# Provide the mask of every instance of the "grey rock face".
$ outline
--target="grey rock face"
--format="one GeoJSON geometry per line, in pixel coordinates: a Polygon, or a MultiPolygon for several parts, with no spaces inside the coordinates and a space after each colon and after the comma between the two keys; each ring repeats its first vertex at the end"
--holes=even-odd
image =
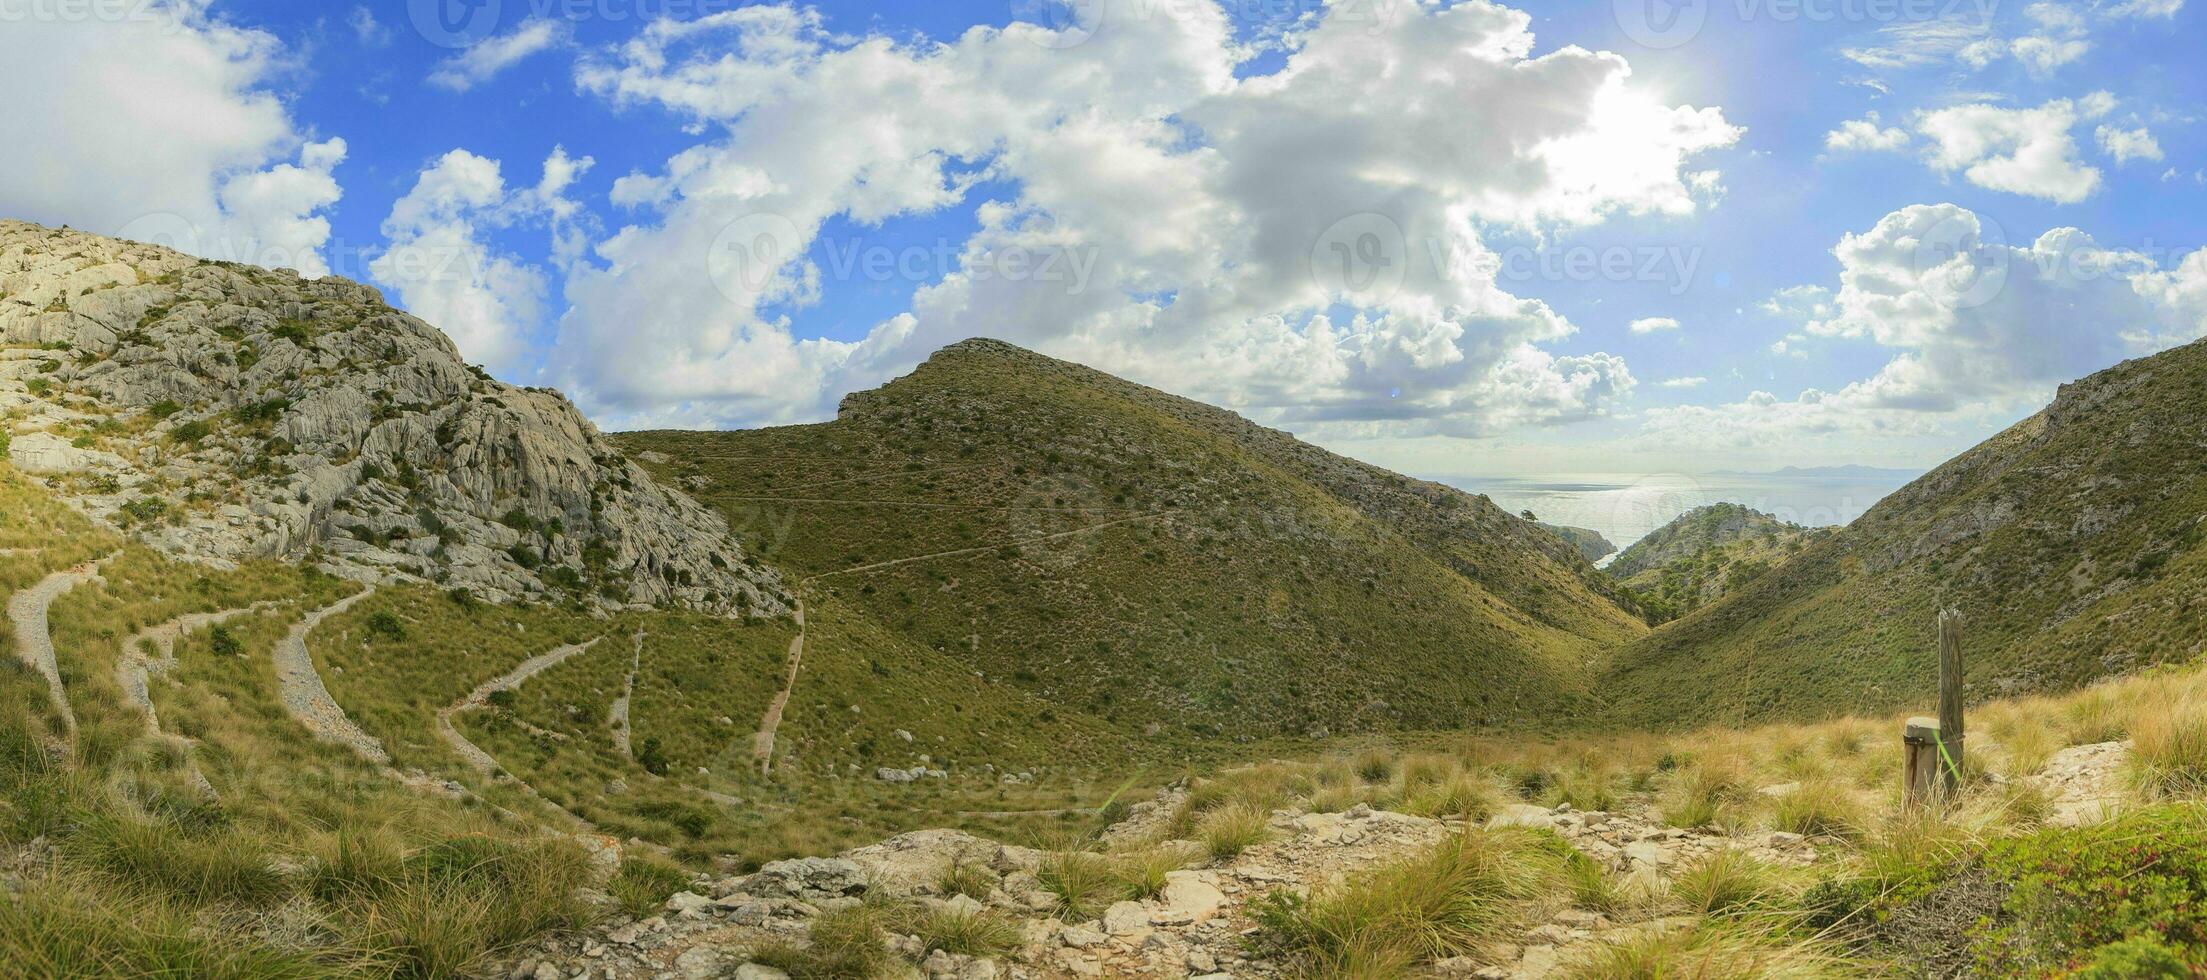
{"type": "Polygon", "coordinates": [[[677,491],[662,487],[616,449],[557,391],[509,386],[466,364],[450,340],[426,323],[384,304],[378,291],[337,277],[306,281],[291,274],[205,261],[158,247],[0,220],[0,410],[26,465],[87,513],[123,527],[174,556],[222,564],[257,557],[320,558],[336,571],[367,577],[411,577],[469,589],[486,598],[580,595],[608,604],[677,605],[723,613],[782,614],[790,605],[777,575],[744,553],[721,518],[677,491]]]}

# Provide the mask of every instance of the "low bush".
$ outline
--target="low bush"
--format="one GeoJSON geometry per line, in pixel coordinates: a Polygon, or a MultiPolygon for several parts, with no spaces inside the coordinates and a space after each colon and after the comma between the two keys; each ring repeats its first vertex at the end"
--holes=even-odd
{"type": "Polygon", "coordinates": [[[2097,957],[2102,947],[2143,938],[2164,946],[2189,963],[2207,963],[2207,895],[2207,813],[2191,805],[2148,809],[2095,826],[2047,830],[1990,844],[1983,861],[1987,873],[2012,885],[1999,918],[1980,932],[1974,946],[1984,973],[2003,976],[2045,976],[2079,969],[2097,957]]]}

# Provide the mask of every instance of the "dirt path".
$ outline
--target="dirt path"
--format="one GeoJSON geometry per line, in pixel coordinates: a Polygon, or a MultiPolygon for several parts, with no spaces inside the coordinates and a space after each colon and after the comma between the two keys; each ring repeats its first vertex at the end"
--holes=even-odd
{"type": "Polygon", "coordinates": [[[614,745],[624,758],[634,761],[630,728],[630,708],[635,687],[636,676],[640,669],[640,655],[647,634],[639,632],[633,636],[634,646],[631,668],[626,677],[623,693],[610,707],[608,721],[611,728],[614,745]]]}
{"type": "Polygon", "coordinates": [[[773,752],[779,725],[801,668],[806,630],[806,617],[803,599],[799,596],[793,613],[800,629],[789,645],[785,683],[769,704],[755,737],[754,756],[760,762],[762,774],[770,773],[773,752]]]}
{"type": "Polygon", "coordinates": [[[529,659],[508,673],[484,682],[460,700],[438,712],[437,721],[440,733],[447,743],[481,775],[488,777],[497,774],[501,768],[497,760],[459,732],[451,720],[458,713],[485,705],[490,695],[498,691],[516,689],[528,679],[574,656],[593,648],[603,637],[580,644],[564,646],[529,659]]]}
{"type": "Polygon", "coordinates": [[[348,747],[365,759],[380,766],[389,767],[390,757],[380,742],[353,723],[328,691],[313,662],[306,645],[307,636],[323,621],[344,611],[374,593],[371,587],[307,615],[276,647],[273,654],[281,689],[281,699],[288,712],[319,739],[348,747]]]}
{"type": "Polygon", "coordinates": [[[800,585],[821,579],[868,572],[924,561],[975,554],[995,552],[998,548],[1009,546],[1014,547],[1084,535],[1116,526],[1169,516],[1165,513],[1145,513],[1056,533],[1024,537],[975,547],[889,560],[818,574],[803,580],[800,585]]]}
{"type": "Polygon", "coordinates": [[[278,608],[282,603],[269,601],[241,608],[208,613],[190,614],[143,630],[125,640],[116,667],[116,679],[128,703],[138,708],[145,716],[147,735],[161,738],[162,732],[148,687],[150,677],[175,665],[175,646],[183,637],[241,616],[278,608]],[[152,648],[154,655],[149,660],[148,647],[152,648]]]}
{"type": "Polygon", "coordinates": [[[51,703],[63,720],[69,738],[73,741],[77,730],[77,722],[70,707],[58,668],[57,657],[51,634],[49,614],[52,602],[78,585],[99,579],[99,565],[115,557],[110,556],[50,575],[32,587],[14,593],[7,603],[7,614],[13,625],[18,656],[46,680],[51,703]]]}

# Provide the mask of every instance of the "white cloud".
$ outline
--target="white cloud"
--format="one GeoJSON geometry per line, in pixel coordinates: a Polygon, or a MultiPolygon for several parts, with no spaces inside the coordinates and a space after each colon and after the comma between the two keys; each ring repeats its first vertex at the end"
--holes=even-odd
{"type": "Polygon", "coordinates": [[[134,4],[119,18],[14,18],[0,32],[0,60],[8,69],[8,139],[0,142],[0,214],[155,241],[208,257],[290,267],[312,276],[326,273],[327,222],[319,214],[340,197],[332,169],[345,157],[343,140],[313,141],[296,129],[272,85],[289,68],[283,46],[270,34],[239,28],[205,13],[202,3],[178,2],[134,4]]]}
{"type": "Polygon", "coordinates": [[[562,20],[533,19],[525,22],[509,34],[485,39],[442,61],[427,77],[428,83],[451,90],[463,92],[485,82],[530,56],[566,43],[571,34],[570,26],[562,20]]]}
{"type": "Polygon", "coordinates": [[[1728,406],[1686,406],[1646,411],[1645,433],[1684,446],[1747,445],[1822,435],[1844,440],[1937,434],[1966,419],[1996,423],[2045,402],[2058,384],[2135,356],[2207,336],[2207,252],[2194,251],[2168,269],[2144,254],[2104,248],[2076,228],[2052,228],[2026,246],[2011,246],[1987,219],[1953,204],[1911,206],[1888,215],[1866,233],[1846,235],[1835,249],[1841,282],[1831,318],[1809,324],[1810,334],[1867,339],[1895,352],[1878,373],[1830,392],[1812,389],[1794,399],[1758,398],[1728,406]]]}
{"type": "Polygon", "coordinates": [[[1959,171],[1973,184],[1990,189],[2043,198],[2060,203],[2075,203],[2089,197],[2099,186],[2101,171],[2080,161],[2070,130],[2080,119],[2094,118],[2112,110],[2113,100],[2105,93],[2095,93],[2079,100],[2057,99],[2031,109],[2013,109],[1984,104],[1962,105],[1919,114],[1915,128],[1934,143],[1928,159],[1932,167],[1943,172],[1959,171]]]}
{"type": "Polygon", "coordinates": [[[354,33],[357,40],[367,47],[384,47],[392,41],[392,31],[378,21],[373,12],[367,6],[354,6],[347,17],[347,23],[354,33]]]}
{"type": "Polygon", "coordinates": [[[1802,325],[1833,316],[1836,310],[1831,290],[1819,285],[1805,284],[1778,289],[1771,297],[1757,304],[1757,310],[1802,325]]]}
{"type": "Polygon", "coordinates": [[[534,187],[508,190],[499,162],[456,148],[422,171],[409,192],[397,201],[381,229],[391,244],[369,264],[372,275],[399,293],[398,304],[444,330],[467,357],[501,371],[514,369],[526,349],[529,332],[541,322],[548,283],[544,272],[490,244],[489,233],[521,223],[548,223],[552,230],[555,260],[571,260],[581,248],[581,230],[573,226],[579,209],[563,195],[576,176],[591,167],[591,158],[571,158],[557,147],[544,163],[542,179],[534,187]]]}
{"type": "Polygon", "coordinates": [[[1825,143],[1827,149],[1834,152],[1878,152],[1904,150],[1911,141],[1910,135],[1899,127],[1881,128],[1879,112],[1869,111],[1863,119],[1844,121],[1839,128],[1826,134],[1825,143]]]}
{"type": "Polygon", "coordinates": [[[753,6],[684,23],[656,22],[625,47],[584,57],[577,83],[619,105],[658,104],[719,135],[616,183],[615,202],[641,212],[569,278],[555,371],[584,404],[630,422],[754,422],[821,418],[842,392],[881,381],[945,343],[982,332],[1276,419],[1316,426],[1376,424],[1460,433],[1599,416],[1636,383],[1614,355],[1557,356],[1540,348],[1574,330],[1559,313],[1499,286],[1489,235],[1540,235],[1625,214],[1687,214],[1720,188],[1716,176],[1687,162],[1738,138],[1717,110],[1662,105],[1632,81],[1623,59],[1568,46],[1535,58],[1526,14],[1482,2],[1408,9],[1394,22],[1317,17],[1275,73],[1236,79],[1242,49],[1217,5],[1128,3],[1083,40],[1033,24],[975,29],[946,44],[831,38],[812,13],[753,6]],[[979,231],[943,267],[909,279],[910,307],[855,342],[803,339],[795,319],[826,290],[853,288],[834,256],[866,241],[820,241],[821,228],[837,216],[859,226],[971,204],[969,189],[983,177],[1013,187],[975,208],[979,231]]]}
{"type": "Polygon", "coordinates": [[[1647,317],[1633,320],[1628,325],[1629,331],[1634,334],[1646,334],[1663,331],[1674,331],[1679,329],[1680,325],[1679,321],[1674,318],[1666,317],[1647,317]]]}
{"type": "Polygon", "coordinates": [[[2173,18],[2175,14],[2181,10],[2185,0],[2125,0],[2106,9],[2110,17],[2146,17],[2173,18]]]}
{"type": "Polygon", "coordinates": [[[1670,389],[1689,389],[1698,387],[1706,383],[1707,378],[1702,376],[1682,376],[1664,380],[1658,383],[1659,387],[1670,389]]]}
{"type": "Polygon", "coordinates": [[[2126,129],[2103,125],[2096,129],[2095,134],[2102,149],[2119,165],[2136,160],[2159,161],[2164,159],[2163,152],[2158,143],[2146,128],[2126,129]]]}
{"type": "Polygon", "coordinates": [[[1879,28],[1869,45],[1842,50],[1843,56],[1867,68],[1880,70],[1911,69],[1943,64],[1956,59],[1989,39],[1989,29],[1986,25],[1955,19],[1901,20],[1879,28]]]}

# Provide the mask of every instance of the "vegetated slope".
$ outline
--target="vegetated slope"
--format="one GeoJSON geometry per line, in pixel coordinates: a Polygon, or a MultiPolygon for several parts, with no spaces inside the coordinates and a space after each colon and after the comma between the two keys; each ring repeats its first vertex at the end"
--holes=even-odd
{"type": "Polygon", "coordinates": [[[176,556],[228,562],[257,557],[325,557],[368,574],[403,573],[499,597],[585,595],[621,603],[678,603],[715,611],[782,612],[785,600],[775,576],[746,557],[715,514],[658,485],[614,448],[556,391],[508,386],[467,365],[451,342],[430,325],[385,305],[374,289],[334,277],[308,281],[289,273],[197,259],[165,248],[0,220],[0,434],[18,468],[45,477],[75,505],[176,556]]]}
{"type": "Polygon", "coordinates": [[[1653,622],[1669,621],[1718,599],[1790,557],[1826,531],[1792,524],[1736,503],[1719,503],[1690,510],[1627,548],[1605,570],[1632,590],[1653,622]]]}
{"type": "MultiPolygon", "coordinates": [[[[1154,743],[1388,729],[1499,725],[1588,702],[1584,665],[1599,651],[1644,629],[1570,543],[1475,496],[1352,461],[1214,408],[990,340],[949,346],[904,379],[847,398],[833,423],[728,433],[645,432],[615,437],[654,469],[722,509],[750,547],[784,568],[807,598],[861,608],[890,638],[950,657],[985,678],[1046,697],[1060,712],[1090,715],[1154,743]]],[[[816,642],[807,662],[852,660],[852,654],[816,642]]]]}
{"type": "Polygon", "coordinates": [[[1966,615],[1968,674],[1973,698],[2072,687],[2095,678],[2199,654],[2207,611],[2207,527],[2207,345],[2196,343],[2123,364],[2063,387],[2051,405],[1894,493],[1854,522],[1709,606],[1624,648],[1613,661],[1604,685],[1616,700],[1612,720],[1627,725],[1811,716],[1927,702],[1935,685],[1934,610],[1945,604],[1966,615]]]}
{"type": "Polygon", "coordinates": [[[1574,546],[1585,560],[1594,562],[1617,552],[1617,547],[1594,529],[1551,524],[1541,521],[1538,526],[1562,538],[1574,546]]]}

